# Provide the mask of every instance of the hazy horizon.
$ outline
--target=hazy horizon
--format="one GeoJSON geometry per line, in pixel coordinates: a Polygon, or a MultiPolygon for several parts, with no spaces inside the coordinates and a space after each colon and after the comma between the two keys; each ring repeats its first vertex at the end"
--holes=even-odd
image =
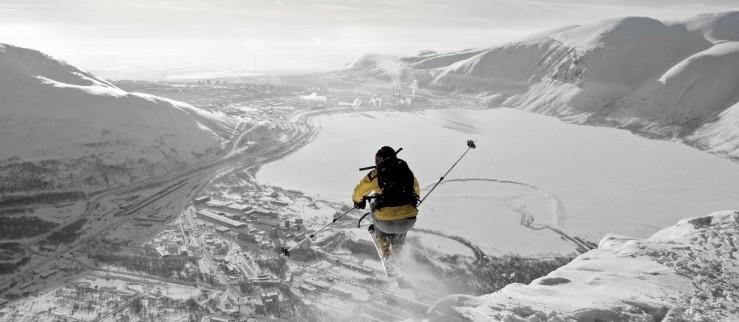
{"type": "Polygon", "coordinates": [[[685,18],[706,12],[731,10],[739,7],[739,1],[706,1],[700,4],[681,0],[664,4],[659,1],[623,1],[617,5],[602,1],[561,0],[495,1],[473,0],[455,2],[450,0],[412,1],[379,0],[363,1],[207,1],[201,0],[175,1],[165,0],[116,2],[76,1],[72,3],[54,0],[30,1],[17,0],[0,3],[0,13],[5,18],[0,24],[0,42],[35,49],[109,79],[140,79],[159,80],[167,77],[225,73],[236,75],[256,71],[260,73],[318,72],[338,69],[365,53],[371,52],[398,55],[410,55],[422,50],[448,51],[489,46],[561,26],[588,23],[609,18],[636,15],[668,20],[685,18]]]}

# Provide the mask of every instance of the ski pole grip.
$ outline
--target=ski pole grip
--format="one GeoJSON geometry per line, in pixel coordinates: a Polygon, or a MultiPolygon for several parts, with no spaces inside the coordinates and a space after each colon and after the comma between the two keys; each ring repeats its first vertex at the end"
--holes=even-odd
{"type": "Polygon", "coordinates": [[[473,140],[467,140],[467,146],[472,149],[475,149],[476,147],[476,145],[473,140]]]}

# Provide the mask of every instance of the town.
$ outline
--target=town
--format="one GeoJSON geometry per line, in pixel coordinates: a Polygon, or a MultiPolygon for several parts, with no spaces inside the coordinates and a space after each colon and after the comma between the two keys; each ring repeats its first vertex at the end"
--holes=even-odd
{"type": "MultiPolygon", "coordinates": [[[[83,216],[27,248],[5,243],[2,250],[11,272],[18,267],[50,264],[26,271],[9,284],[8,292],[0,302],[0,319],[18,320],[83,321],[188,320],[192,321],[305,320],[401,320],[424,313],[433,302],[449,293],[449,287],[464,277],[457,274],[474,260],[473,256],[445,261],[430,257],[417,239],[409,241],[417,246],[412,256],[424,258],[422,268],[435,283],[419,282],[389,286],[365,227],[356,229],[356,220],[363,214],[357,211],[292,250],[289,257],[280,254],[280,248],[293,246],[339,214],[349,210],[347,206],[295,191],[260,183],[255,180],[256,164],[224,168],[204,187],[184,179],[161,188],[154,186],[111,194],[100,199],[94,216],[89,208],[83,216]],[[22,302],[12,301],[23,296],[22,302]]],[[[236,137],[227,156],[263,150],[265,146],[285,144],[279,139],[298,130],[290,117],[305,111],[324,112],[326,105],[350,111],[360,108],[361,102],[357,95],[369,100],[368,109],[408,104],[416,88],[405,88],[402,99],[394,100],[392,91],[381,95],[360,91],[328,93],[320,88],[298,88],[274,85],[210,81],[176,84],[141,82],[120,85],[191,101],[204,108],[216,110],[250,121],[242,128],[247,135],[236,137]]],[[[54,206],[68,212],[81,211],[83,196],[75,196],[75,201],[54,206]]]]}
{"type": "MultiPolygon", "coordinates": [[[[117,238],[101,238],[87,241],[85,249],[85,271],[49,293],[43,294],[22,308],[4,307],[11,312],[3,316],[12,319],[24,319],[32,317],[54,320],[169,320],[244,321],[249,319],[323,320],[327,315],[334,319],[397,320],[423,313],[435,300],[444,295],[445,290],[406,284],[400,293],[389,290],[372,244],[359,230],[353,228],[355,220],[340,221],[336,230],[326,231],[293,250],[289,257],[279,254],[279,248],[284,245],[292,245],[310,233],[312,228],[330,221],[336,213],[348,209],[336,204],[315,199],[298,192],[251,183],[246,185],[217,191],[210,188],[193,200],[189,206],[173,220],[167,216],[143,215],[135,219],[135,225],[142,229],[161,223],[165,228],[139,246],[131,246],[117,238]]],[[[48,278],[65,267],[60,266],[41,274],[48,278]]]]}

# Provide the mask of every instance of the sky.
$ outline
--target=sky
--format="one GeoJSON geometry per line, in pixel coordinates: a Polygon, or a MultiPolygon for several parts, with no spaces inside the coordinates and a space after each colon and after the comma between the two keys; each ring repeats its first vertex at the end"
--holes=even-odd
{"type": "Polygon", "coordinates": [[[647,16],[663,20],[676,20],[708,12],[739,10],[739,0],[626,0],[616,1],[594,0],[129,0],[123,1],[101,0],[1,0],[0,8],[0,43],[36,49],[103,77],[114,79],[146,79],[155,80],[196,75],[225,73],[232,75],[256,71],[260,73],[303,73],[338,69],[365,53],[412,55],[421,50],[449,51],[490,46],[518,39],[527,35],[567,25],[592,23],[599,20],[624,16],[647,16]]]}

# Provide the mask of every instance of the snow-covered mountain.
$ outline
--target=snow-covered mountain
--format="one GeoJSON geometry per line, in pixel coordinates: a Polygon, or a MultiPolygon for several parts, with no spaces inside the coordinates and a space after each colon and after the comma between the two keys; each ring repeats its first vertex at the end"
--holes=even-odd
{"type": "Polygon", "coordinates": [[[0,44],[0,153],[0,193],[36,190],[49,190],[73,187],[95,187],[133,180],[178,168],[198,160],[219,149],[221,140],[216,132],[233,125],[216,114],[197,109],[187,104],[145,94],[129,93],[103,80],[63,62],[33,50],[0,44]]]}
{"type": "Polygon", "coordinates": [[[527,285],[511,284],[497,292],[479,297],[457,296],[447,298],[436,304],[435,311],[461,316],[472,321],[722,321],[739,321],[739,261],[737,261],[739,240],[739,211],[720,211],[704,217],[688,218],[645,239],[636,239],[609,234],[601,240],[598,248],[581,255],[570,263],[527,285]]]}
{"type": "Polygon", "coordinates": [[[739,157],[739,146],[732,142],[739,128],[738,114],[727,110],[739,101],[739,11],[703,15],[683,21],[664,22],[644,17],[631,17],[609,20],[590,25],[566,27],[532,36],[521,41],[488,48],[448,53],[425,53],[419,56],[402,58],[373,55],[362,57],[350,65],[346,72],[361,72],[405,82],[416,79],[421,85],[444,89],[483,94],[491,106],[507,106],[555,116],[575,122],[622,127],[642,134],[664,138],[681,138],[690,144],[735,158],[739,157]]]}

